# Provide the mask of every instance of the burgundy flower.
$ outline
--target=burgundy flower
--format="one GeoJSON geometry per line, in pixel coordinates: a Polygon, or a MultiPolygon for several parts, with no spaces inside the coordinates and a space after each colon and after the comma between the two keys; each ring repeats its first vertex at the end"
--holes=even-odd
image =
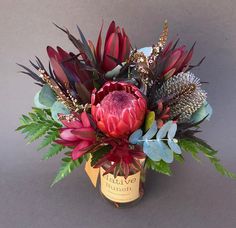
{"type": "Polygon", "coordinates": [[[186,70],[189,65],[192,58],[194,48],[194,44],[192,47],[189,52],[186,50],[186,46],[184,45],[180,47],[176,48],[175,47],[176,44],[173,45],[173,41],[169,42],[163,51],[160,55],[159,58],[161,62],[165,62],[163,71],[162,72],[161,77],[166,77],[166,79],[173,76],[174,75],[178,74],[178,73],[186,70]]]}
{"type": "Polygon", "coordinates": [[[143,97],[138,88],[131,84],[126,83],[122,82],[106,82],[103,86],[99,91],[94,90],[92,94],[91,101],[92,107],[91,111],[99,129],[108,136],[118,138],[126,137],[141,126],[146,112],[147,106],[145,98],[143,97]]]}
{"type": "Polygon", "coordinates": [[[120,28],[116,25],[114,21],[112,21],[108,29],[106,36],[103,54],[101,50],[102,44],[102,40],[101,36],[102,28],[101,29],[98,38],[96,48],[95,50],[90,40],[90,46],[92,50],[93,50],[97,61],[101,66],[102,70],[105,72],[107,72],[113,69],[117,66],[117,64],[111,57],[118,60],[120,62],[124,62],[129,56],[131,48],[131,45],[128,37],[125,32],[123,28],[122,29],[122,33],[120,28]]]}
{"type": "Polygon", "coordinates": [[[155,112],[156,116],[156,119],[158,128],[161,128],[164,124],[165,122],[169,120],[170,116],[170,107],[168,105],[164,105],[163,101],[161,100],[160,99],[157,103],[157,107],[155,112]]]}
{"type": "Polygon", "coordinates": [[[146,156],[139,145],[134,145],[130,146],[129,142],[127,140],[123,139],[106,138],[104,141],[105,142],[111,146],[111,150],[104,156],[99,160],[97,162],[94,167],[95,168],[103,167],[104,166],[108,165],[108,167],[103,175],[105,175],[109,173],[113,173],[117,167],[119,167],[118,169],[120,173],[117,173],[117,175],[124,175],[125,178],[127,178],[131,170],[135,172],[138,171],[142,170],[142,166],[141,162],[146,156]]]}
{"type": "Polygon", "coordinates": [[[73,115],[60,115],[59,117],[61,121],[65,127],[60,129],[60,140],[56,140],[57,143],[65,146],[74,147],[73,151],[72,152],[72,159],[75,160],[77,159],[87,152],[86,148],[87,149],[95,142],[96,138],[96,133],[94,129],[92,127],[89,120],[88,116],[86,112],[80,113],[82,114],[73,113],[73,115]]]}
{"type": "Polygon", "coordinates": [[[67,52],[58,46],[56,50],[49,46],[47,48],[47,52],[50,59],[50,65],[52,68],[56,81],[62,88],[64,92],[68,91],[74,96],[82,103],[87,103],[90,96],[91,91],[94,89],[92,77],[92,73],[82,68],[79,59],[75,58],[75,54],[71,53],[67,53],[67,52]]]}

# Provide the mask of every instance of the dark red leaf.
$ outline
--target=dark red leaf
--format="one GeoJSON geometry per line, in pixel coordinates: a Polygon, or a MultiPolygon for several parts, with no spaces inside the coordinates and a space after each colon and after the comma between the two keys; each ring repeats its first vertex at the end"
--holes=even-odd
{"type": "Polygon", "coordinates": [[[195,42],[188,53],[185,59],[182,64],[181,68],[186,67],[184,66],[189,65],[189,63],[191,60],[193,55],[194,47],[196,43],[197,42],[195,42]]]}
{"type": "Polygon", "coordinates": [[[106,44],[109,38],[112,33],[115,33],[116,29],[116,26],[114,21],[113,20],[109,26],[108,30],[107,31],[105,42],[105,44],[106,44]]]}
{"type": "Polygon", "coordinates": [[[75,160],[76,160],[85,154],[87,152],[86,148],[91,144],[87,141],[83,141],[81,142],[73,149],[72,154],[72,159],[75,160]]]}
{"type": "Polygon", "coordinates": [[[103,24],[102,24],[99,34],[96,47],[96,56],[98,64],[100,64],[102,59],[101,49],[102,45],[102,39],[101,35],[103,27],[103,24]]]}
{"type": "Polygon", "coordinates": [[[113,69],[117,64],[108,56],[114,57],[112,58],[118,59],[119,55],[119,37],[118,33],[112,33],[109,37],[108,41],[106,43],[104,51],[103,68],[105,71],[109,71],[113,69]]]}

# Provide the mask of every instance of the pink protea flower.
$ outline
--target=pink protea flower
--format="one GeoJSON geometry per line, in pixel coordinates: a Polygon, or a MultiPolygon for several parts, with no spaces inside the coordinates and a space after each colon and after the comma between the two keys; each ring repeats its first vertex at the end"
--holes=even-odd
{"type": "Polygon", "coordinates": [[[91,111],[99,129],[108,136],[116,138],[124,138],[128,136],[142,125],[144,117],[146,112],[147,106],[145,99],[141,93],[138,88],[131,84],[122,82],[106,82],[103,86],[99,91],[94,90],[92,94],[91,101],[92,107],[91,111]]]}
{"type": "Polygon", "coordinates": [[[86,112],[84,112],[80,114],[74,113],[70,115],[59,115],[59,117],[61,121],[65,127],[60,129],[60,139],[55,141],[59,144],[61,144],[65,146],[69,146],[74,147],[73,151],[72,152],[72,159],[75,160],[77,159],[86,153],[88,148],[95,142],[96,138],[96,133],[94,129],[92,127],[89,120],[88,116],[86,112]]]}

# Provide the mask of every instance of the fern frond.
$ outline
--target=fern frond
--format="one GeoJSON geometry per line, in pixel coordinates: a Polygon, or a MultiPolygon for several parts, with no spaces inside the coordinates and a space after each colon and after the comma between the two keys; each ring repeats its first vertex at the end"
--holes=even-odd
{"type": "Polygon", "coordinates": [[[44,153],[43,159],[46,160],[56,155],[60,152],[65,148],[65,146],[58,144],[52,144],[47,153],[45,155],[44,153]]]}
{"type": "Polygon", "coordinates": [[[64,177],[68,176],[74,169],[80,166],[83,161],[83,157],[82,157],[77,160],[72,160],[72,158],[67,157],[62,159],[61,165],[57,174],[52,184],[51,183],[51,187],[58,182],[63,179],[64,179],[64,177]]]}
{"type": "Polygon", "coordinates": [[[38,148],[38,150],[40,150],[45,147],[49,145],[50,144],[51,144],[58,138],[59,134],[58,130],[56,129],[51,129],[50,132],[49,130],[40,144],[38,148]]]}
{"type": "Polygon", "coordinates": [[[32,108],[32,112],[28,112],[28,116],[24,115],[23,114],[20,120],[21,126],[19,126],[16,130],[21,132],[25,134],[25,138],[29,141],[27,142],[30,143],[44,136],[44,137],[41,143],[38,148],[38,150],[39,150],[51,144],[51,146],[48,151],[43,157],[43,159],[47,159],[59,153],[64,147],[64,146],[53,143],[59,136],[59,129],[60,129],[62,125],[54,120],[53,119],[50,110],[36,108],[32,108]]]}
{"type": "Polygon", "coordinates": [[[226,176],[233,179],[236,179],[236,174],[233,173],[227,170],[224,166],[220,164],[220,159],[217,158],[216,155],[218,151],[217,151],[213,149],[206,143],[202,140],[196,137],[193,138],[195,139],[188,138],[184,138],[179,140],[180,147],[186,152],[187,152],[191,153],[193,157],[198,159],[197,155],[199,152],[203,153],[204,156],[207,157],[214,166],[216,170],[224,176],[226,176]]]}

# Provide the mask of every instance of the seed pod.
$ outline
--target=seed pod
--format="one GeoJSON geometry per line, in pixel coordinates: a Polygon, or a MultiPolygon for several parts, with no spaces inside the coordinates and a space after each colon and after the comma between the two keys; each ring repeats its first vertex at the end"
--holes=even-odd
{"type": "Polygon", "coordinates": [[[183,122],[189,120],[191,116],[195,111],[201,107],[203,103],[206,99],[206,92],[201,89],[200,79],[196,77],[192,73],[188,72],[182,72],[167,80],[157,92],[157,98],[158,100],[162,98],[168,105],[171,109],[170,114],[170,119],[178,118],[179,122],[183,122]]]}

